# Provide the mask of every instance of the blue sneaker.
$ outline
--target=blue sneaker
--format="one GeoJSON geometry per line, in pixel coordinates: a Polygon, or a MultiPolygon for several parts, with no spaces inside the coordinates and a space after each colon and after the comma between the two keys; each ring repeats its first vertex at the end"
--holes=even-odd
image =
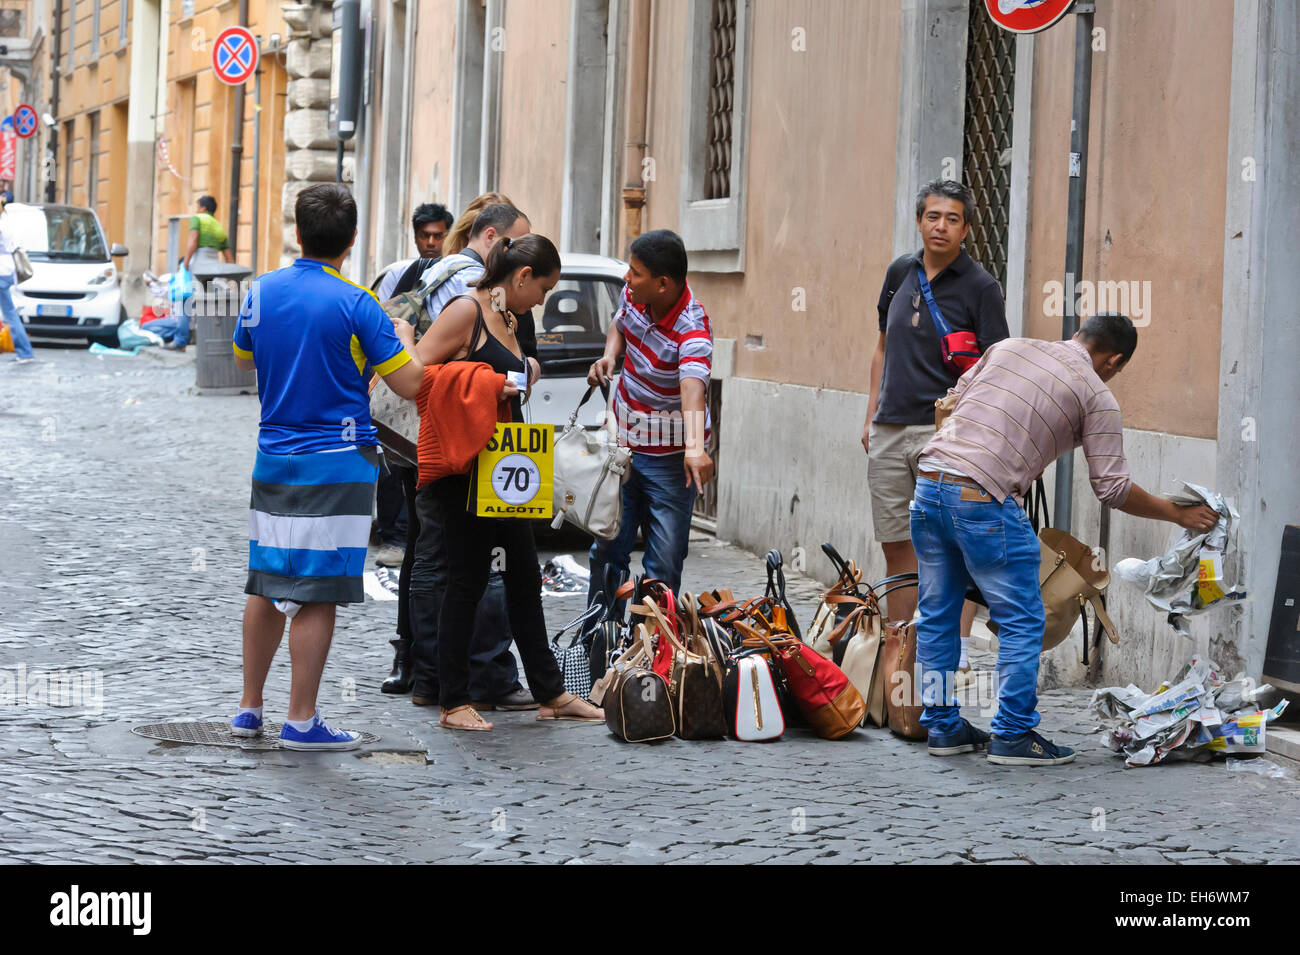
{"type": "Polygon", "coordinates": [[[263,731],[263,720],[251,712],[241,712],[231,719],[230,726],[232,735],[239,737],[253,737],[260,736],[263,731]]]}
{"type": "Polygon", "coordinates": [[[990,738],[989,734],[975,727],[963,718],[961,728],[953,733],[941,734],[931,730],[928,737],[928,753],[933,756],[948,756],[984,750],[990,738]]]}
{"type": "Polygon", "coordinates": [[[326,751],[355,749],[361,744],[360,734],[336,730],[323,720],[318,710],[315,714],[311,729],[304,733],[293,728],[287,721],[283,724],[280,736],[281,745],[286,749],[304,751],[326,750],[326,751]]]}
{"type": "Polygon", "coordinates": [[[987,758],[989,762],[1002,765],[1045,766],[1069,763],[1075,759],[1075,753],[1072,748],[1055,745],[1036,732],[1030,731],[1018,737],[992,737],[987,758]]]}

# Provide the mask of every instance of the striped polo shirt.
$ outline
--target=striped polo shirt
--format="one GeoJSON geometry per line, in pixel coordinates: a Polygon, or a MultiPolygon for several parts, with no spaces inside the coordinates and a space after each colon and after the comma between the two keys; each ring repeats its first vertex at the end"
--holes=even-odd
{"type": "Polygon", "coordinates": [[[1098,499],[1112,507],[1122,507],[1133,484],[1124,452],[1121,411],[1111,391],[1095,372],[1089,352],[1078,340],[1048,341],[1019,338],[993,343],[977,364],[964,374],[950,393],[959,397],[951,416],[924,448],[919,466],[959,473],[975,480],[1001,502],[1011,495],[1020,500],[1039,474],[1060,455],[1081,446],[1086,454],[1091,485],[1098,499]]]}
{"type": "MultiPolygon", "coordinates": [[[[618,423],[620,443],[640,453],[663,455],[684,453],[685,449],[685,432],[682,410],[680,381],[687,378],[701,379],[707,384],[710,377],[713,343],[709,317],[687,286],[671,311],[660,321],[654,321],[647,307],[634,304],[625,285],[620,307],[614,319],[626,342],[624,362],[614,401],[614,410],[618,423]]],[[[706,437],[711,426],[706,405],[706,437]]]]}

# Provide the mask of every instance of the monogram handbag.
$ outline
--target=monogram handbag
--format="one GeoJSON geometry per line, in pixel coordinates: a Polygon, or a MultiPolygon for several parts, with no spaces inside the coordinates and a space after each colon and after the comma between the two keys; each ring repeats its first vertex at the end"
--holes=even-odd
{"type": "Polygon", "coordinates": [[[916,631],[914,622],[903,623],[899,621],[885,626],[884,633],[882,671],[886,697],[888,728],[895,734],[909,740],[925,740],[929,733],[919,722],[923,711],[918,674],[916,670],[916,631]]]}
{"type": "MultiPolygon", "coordinates": [[[[618,535],[622,520],[622,488],[630,474],[631,449],[619,446],[616,428],[611,416],[607,415],[606,427],[591,432],[577,423],[578,413],[596,389],[592,385],[586,391],[554,445],[553,509],[552,528],[557,529],[566,521],[601,540],[611,540],[618,535]]],[[[608,403],[608,385],[601,384],[601,391],[608,403]]]]}
{"type": "Polygon", "coordinates": [[[645,608],[653,621],[652,626],[657,630],[656,663],[666,654],[668,658],[668,693],[672,702],[677,735],[684,739],[717,739],[727,734],[721,694],[722,673],[720,662],[714,659],[707,645],[695,634],[667,619],[652,598],[646,597],[645,608]]]}
{"type": "MultiPolygon", "coordinates": [[[[417,448],[419,429],[419,411],[415,401],[397,396],[376,374],[370,384],[370,415],[381,443],[386,451],[408,466],[418,466],[417,448]]],[[[390,317],[406,322],[415,328],[415,340],[419,340],[432,324],[433,319],[424,307],[424,298],[436,291],[457,273],[476,264],[471,261],[458,264],[410,291],[401,293],[380,306],[390,317]]]]}
{"type": "Polygon", "coordinates": [[[724,678],[723,689],[724,710],[729,734],[738,741],[761,742],[778,740],[784,734],[785,720],[770,662],[761,652],[750,650],[738,656],[724,678]]]}
{"type": "Polygon", "coordinates": [[[611,666],[609,682],[603,693],[603,705],[607,727],[617,737],[627,742],[647,742],[672,737],[677,729],[666,682],[645,665],[649,658],[649,637],[640,626],[638,642],[611,666]]]}

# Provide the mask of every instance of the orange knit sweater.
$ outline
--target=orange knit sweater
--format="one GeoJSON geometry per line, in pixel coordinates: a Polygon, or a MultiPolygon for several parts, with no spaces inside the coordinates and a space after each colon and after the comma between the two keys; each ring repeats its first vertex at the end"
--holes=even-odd
{"type": "Polygon", "coordinates": [[[422,386],[416,398],[420,419],[418,438],[418,488],[445,476],[468,473],[475,459],[492,438],[497,423],[512,420],[509,402],[500,402],[499,397],[506,381],[504,374],[494,371],[487,363],[456,361],[426,367],[422,386]]]}

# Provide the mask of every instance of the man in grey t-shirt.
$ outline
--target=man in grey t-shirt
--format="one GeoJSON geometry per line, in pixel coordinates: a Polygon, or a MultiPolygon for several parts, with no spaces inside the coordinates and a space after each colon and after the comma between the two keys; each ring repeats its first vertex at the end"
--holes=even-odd
{"type": "MultiPolygon", "coordinates": [[[[911,538],[908,506],[914,494],[920,451],[934,433],[934,402],[955,385],[959,375],[943,362],[939,331],[922,289],[920,275],[922,270],[943,320],[953,331],[973,331],[980,351],[1008,336],[1003,296],[996,280],[960,248],[969,231],[975,197],[965,185],[949,180],[934,180],[922,186],[916,202],[917,226],[924,244],[921,252],[905,254],[889,266],[878,304],[880,334],[871,367],[869,407],[861,441],[868,454],[868,475],[875,537],[883,549],[888,575],[917,571],[917,561],[911,538]]],[[[902,589],[888,597],[890,619],[910,620],[916,608],[916,590],[902,589]]],[[[968,670],[967,649],[975,606],[968,603],[962,619],[962,668],[968,670]]]]}

